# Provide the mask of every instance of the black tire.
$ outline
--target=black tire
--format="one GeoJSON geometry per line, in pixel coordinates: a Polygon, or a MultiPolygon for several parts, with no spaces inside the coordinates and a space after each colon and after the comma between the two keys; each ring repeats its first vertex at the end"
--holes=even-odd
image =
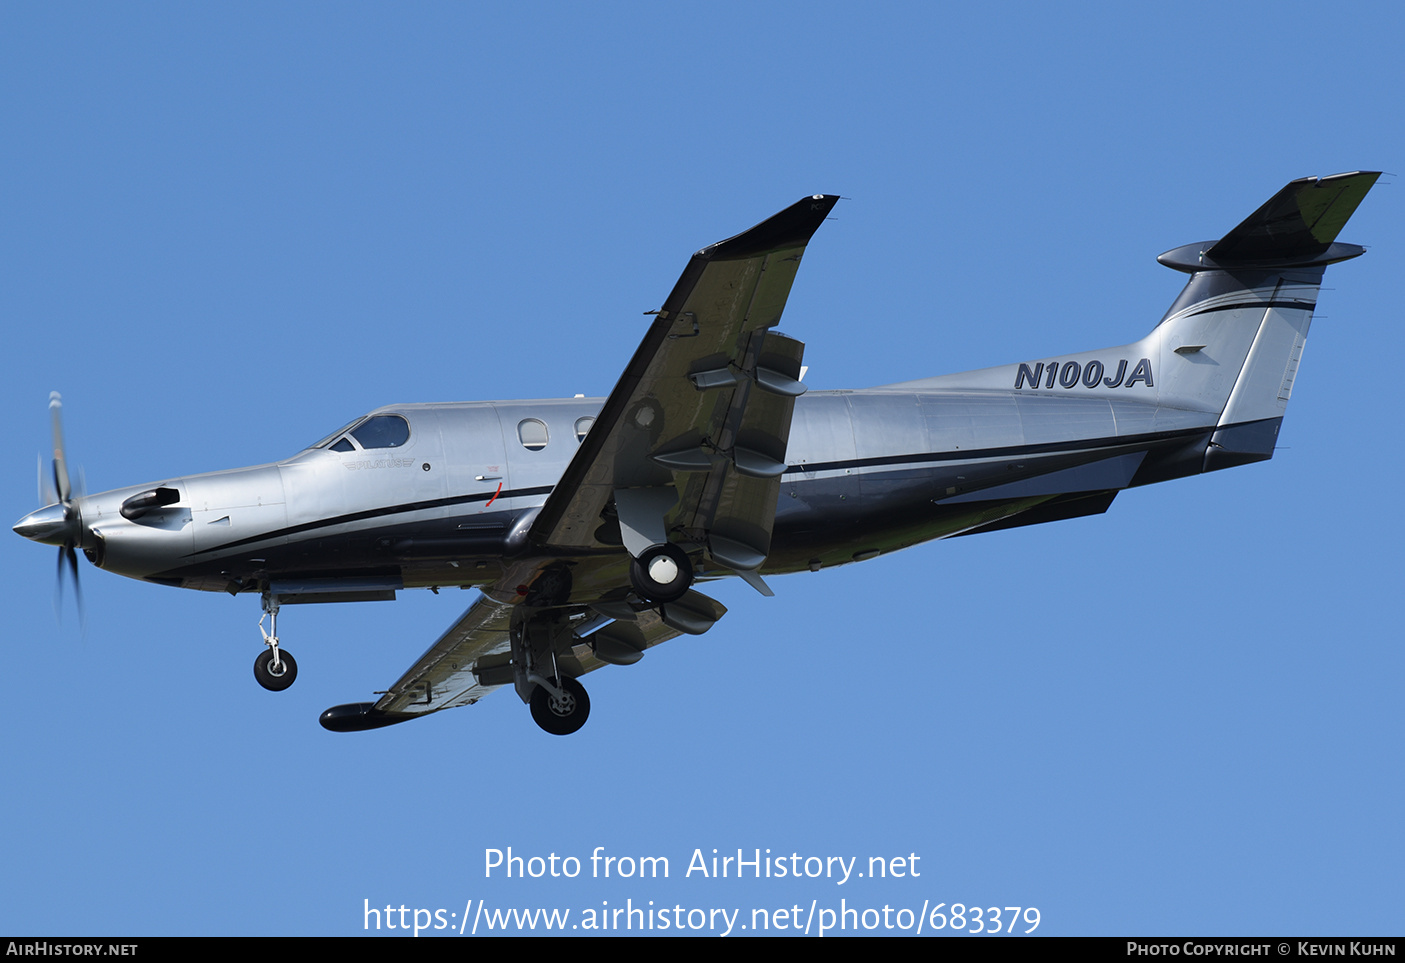
{"type": "Polygon", "coordinates": [[[555,699],[547,689],[539,685],[533,691],[530,702],[531,713],[535,722],[546,732],[556,735],[569,735],[579,730],[586,722],[590,709],[589,698],[583,686],[573,678],[560,679],[559,686],[566,695],[565,705],[555,699]]]}
{"type": "Polygon", "coordinates": [[[647,601],[655,603],[668,603],[683,598],[693,582],[693,570],[688,556],[677,545],[667,543],[653,545],[632,561],[630,572],[631,582],[636,593],[647,601]],[[662,581],[652,573],[658,569],[654,562],[665,559],[672,562],[676,572],[670,580],[662,581]]]}
{"type": "Polygon", "coordinates": [[[257,682],[264,688],[270,691],[282,691],[291,686],[297,677],[297,666],[295,661],[286,650],[280,649],[279,655],[280,663],[280,671],[275,674],[273,667],[273,649],[267,649],[256,658],[254,665],[254,674],[257,682]]]}

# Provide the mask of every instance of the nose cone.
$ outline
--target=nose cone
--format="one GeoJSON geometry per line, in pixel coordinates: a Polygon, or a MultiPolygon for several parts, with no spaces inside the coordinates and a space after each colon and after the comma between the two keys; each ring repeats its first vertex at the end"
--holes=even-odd
{"type": "Polygon", "coordinates": [[[12,527],[15,532],[34,541],[46,544],[61,545],[66,541],[66,537],[74,526],[66,514],[62,505],[54,504],[30,513],[12,527]]]}

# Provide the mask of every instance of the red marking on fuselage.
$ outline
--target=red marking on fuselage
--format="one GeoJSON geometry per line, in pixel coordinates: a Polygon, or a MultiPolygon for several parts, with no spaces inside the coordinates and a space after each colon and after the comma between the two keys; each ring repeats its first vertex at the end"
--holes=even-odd
{"type": "Polygon", "coordinates": [[[500,493],[502,488],[502,482],[500,481],[494,494],[485,505],[485,508],[489,507],[496,499],[500,493]]]}

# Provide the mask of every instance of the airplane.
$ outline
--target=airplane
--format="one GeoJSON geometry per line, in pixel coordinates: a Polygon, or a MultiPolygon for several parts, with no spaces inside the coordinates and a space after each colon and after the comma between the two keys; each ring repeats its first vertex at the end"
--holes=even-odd
{"type": "Polygon", "coordinates": [[[23,537],[58,547],[60,589],[66,567],[77,589],[79,550],[97,568],[166,586],[261,596],[263,649],[253,668],[259,685],[278,692],[293,684],[298,667],[276,634],[281,605],[394,599],[403,588],[477,587],[482,594],[377,700],[327,708],[321,726],[339,732],[380,728],[472,703],[510,685],[547,733],[569,735],[585,724],[591,703],[579,677],[606,665],[631,665],[659,642],[710,630],[727,610],[697,586],[735,576],[769,597],[772,575],[846,565],[929,541],[1104,513],[1124,489],[1271,459],[1326,267],[1366,251],[1335,239],[1380,174],[1353,172],[1293,180],[1221,239],[1177,247],[1157,259],[1190,278],[1151,333],[1130,344],[860,390],[806,391],[802,343],[776,330],[807,244],[840,198],[808,196],[754,227],[694,253],[608,398],[392,405],[369,412],[284,461],[84,495],[69,479],[58,393],[51,395],[52,487],[41,477],[41,507],[13,526],[23,537]]]}

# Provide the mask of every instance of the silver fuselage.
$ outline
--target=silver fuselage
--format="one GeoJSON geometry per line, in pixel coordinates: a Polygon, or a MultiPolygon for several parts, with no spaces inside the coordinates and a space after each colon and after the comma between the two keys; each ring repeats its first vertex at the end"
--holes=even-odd
{"type": "MultiPolygon", "coordinates": [[[[84,549],[92,562],[111,572],[165,584],[212,591],[323,594],[329,599],[378,598],[399,588],[474,585],[507,602],[537,567],[524,532],[578,447],[578,425],[598,414],[603,398],[512,402],[391,405],[373,412],[399,414],[410,423],[410,439],[396,448],[344,451],[309,449],[278,463],[158,481],[80,498],[84,549]],[[180,491],[181,500],[129,520],[119,512],[124,500],[160,485],[180,491]],[[546,446],[531,451],[519,439],[519,425],[530,418],[547,425],[546,446]]],[[[1052,387],[995,389],[993,383],[1021,375],[1017,365],[965,375],[992,388],[945,387],[960,376],[866,390],[808,392],[796,402],[770,554],[762,572],[779,573],[838,565],[934,539],[995,526],[1010,517],[1041,521],[1102,511],[1118,488],[1200,472],[1221,412],[1161,404],[1162,389],[1149,384],[1052,387]]],[[[610,564],[595,564],[596,577],[576,581],[570,602],[591,598],[600,579],[619,578],[610,564]]],[[[1101,364],[1110,377],[1127,349],[1113,349],[1101,364]]]]}

